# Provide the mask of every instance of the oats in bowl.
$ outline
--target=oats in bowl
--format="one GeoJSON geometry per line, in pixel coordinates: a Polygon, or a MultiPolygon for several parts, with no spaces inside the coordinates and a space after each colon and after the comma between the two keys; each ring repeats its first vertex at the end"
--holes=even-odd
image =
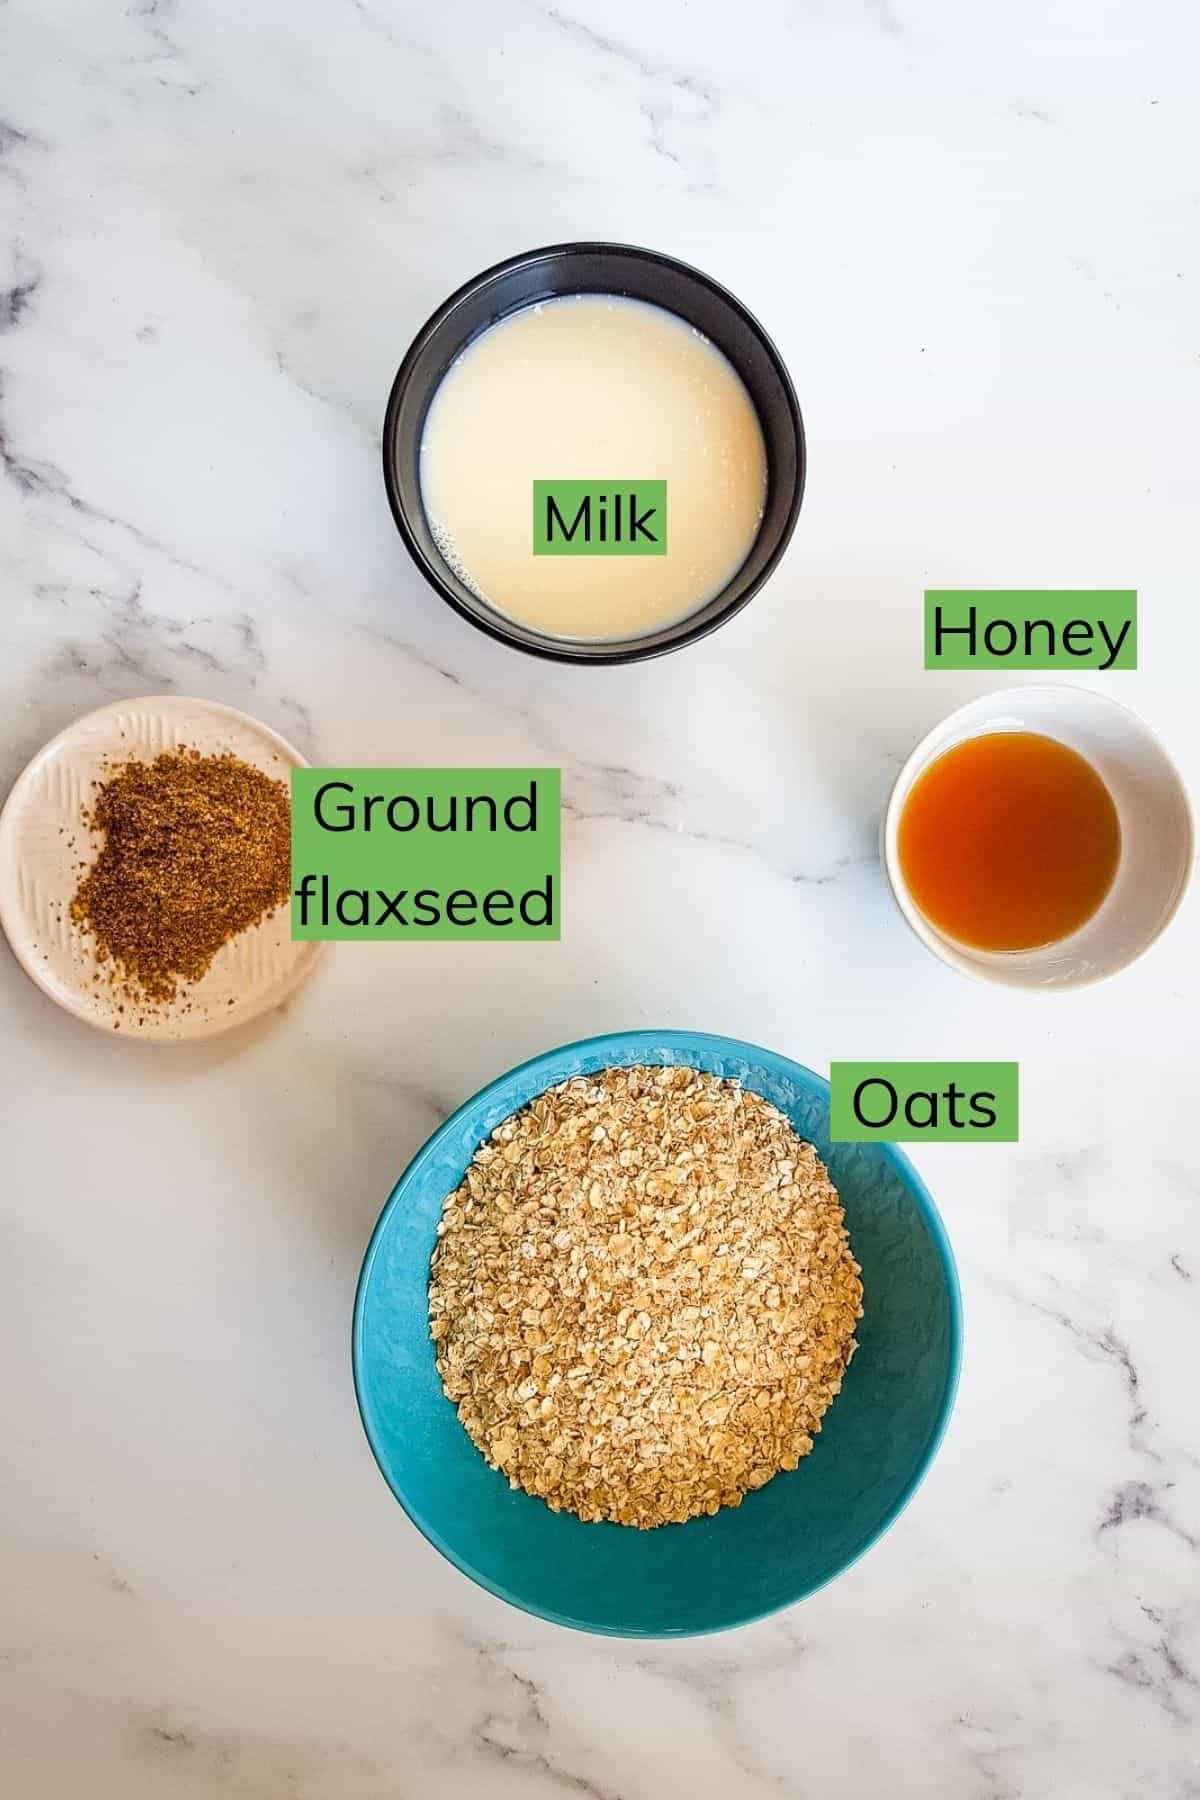
{"type": "Polygon", "coordinates": [[[429,1314],[442,1386],[478,1450],[516,1486],[586,1521],[605,1520],[646,1528],[719,1511],[805,1457],[853,1353],[863,1291],[838,1196],[819,1157],[772,1104],[738,1084],[680,1066],[610,1068],[554,1086],[496,1128],[444,1206],[431,1266],[429,1314]]]}

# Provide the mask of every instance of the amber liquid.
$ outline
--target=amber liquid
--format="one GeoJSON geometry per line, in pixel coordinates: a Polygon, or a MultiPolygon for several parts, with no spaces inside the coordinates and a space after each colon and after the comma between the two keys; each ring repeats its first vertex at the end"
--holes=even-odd
{"type": "Polygon", "coordinates": [[[939,931],[971,948],[1002,952],[1034,948],[1061,940],[1084,924],[1097,910],[1113,883],[1120,857],[1120,829],[1115,805],[1102,779],[1086,758],[1054,739],[1031,732],[997,732],[974,737],[943,753],[916,780],[903,807],[898,836],[900,868],[916,906],[939,931]]]}

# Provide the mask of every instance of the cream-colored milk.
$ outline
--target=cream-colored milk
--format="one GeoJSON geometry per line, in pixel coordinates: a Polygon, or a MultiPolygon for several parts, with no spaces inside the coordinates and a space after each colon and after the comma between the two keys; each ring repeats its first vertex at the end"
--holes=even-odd
{"type": "Polygon", "coordinates": [[[693,612],[721,589],[745,560],[761,522],[766,490],[766,455],[758,417],[741,380],[725,356],[676,315],[650,304],[614,296],[588,295],[550,300],[514,314],[482,334],[447,372],[433,398],[421,440],[420,473],[423,503],[443,553],[470,587],[499,611],[557,637],[602,640],[644,635],[693,612]],[[535,480],[579,479],[634,485],[641,479],[667,481],[668,547],[666,556],[533,556],[532,485],[535,480]]]}

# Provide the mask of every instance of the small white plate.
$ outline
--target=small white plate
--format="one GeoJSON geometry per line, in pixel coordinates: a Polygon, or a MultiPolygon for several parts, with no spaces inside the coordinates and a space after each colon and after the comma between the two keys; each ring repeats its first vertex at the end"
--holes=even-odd
{"type": "Polygon", "coordinates": [[[106,767],[126,759],[150,760],[163,751],[190,745],[208,755],[228,751],[269,775],[286,781],[291,768],[307,766],[301,755],[278,734],[247,715],[219,703],[173,696],[157,696],[115,703],[88,714],[60,733],[33,758],[15,783],[0,815],[0,924],[21,967],[54,1001],[93,1026],[154,1040],[194,1039],[223,1031],[280,1004],[312,969],[323,944],[290,939],[290,909],[286,904],[220,949],[207,973],[168,1007],[139,1009],[123,1000],[97,966],[91,937],[71,920],[69,908],[84,865],[91,863],[103,840],[80,817],[106,767]]]}
{"type": "Polygon", "coordinates": [[[1066,989],[1087,985],[1119,972],[1147,950],[1172,921],[1188,885],[1193,861],[1194,831],[1189,801],[1181,776],[1153,733],[1131,710],[1089,689],[1046,684],[1001,691],[970,702],[941,722],[918,744],[897,778],[881,828],[881,860],[896,903],[918,938],[945,963],[976,979],[1027,989],[1066,989]],[[907,798],[918,777],[943,752],[977,734],[1029,730],[1059,740],[1085,757],[1101,776],[1116,806],[1121,832],[1121,857],[1113,885],[1095,914],[1067,938],[1037,949],[1007,953],[978,951],[944,936],[920,911],[906,886],[898,851],[899,824],[907,798]]]}

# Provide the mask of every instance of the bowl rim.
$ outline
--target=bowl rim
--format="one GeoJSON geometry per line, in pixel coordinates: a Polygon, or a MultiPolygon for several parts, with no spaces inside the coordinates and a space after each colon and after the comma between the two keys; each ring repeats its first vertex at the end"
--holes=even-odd
{"type": "Polygon", "coordinates": [[[825,1576],[775,1605],[752,1609],[714,1624],[684,1630],[612,1627],[533,1605],[474,1568],[427,1520],[417,1515],[389,1476],[363,1400],[363,1308],[374,1262],[393,1212],[412,1179],[465,1114],[517,1078],[534,1073],[541,1066],[569,1052],[601,1055],[610,1047],[660,1049],[665,1046],[685,1052],[691,1048],[761,1060],[785,1073],[796,1073],[829,1093],[829,1082],[804,1064],[745,1040],[692,1030],[640,1028],[600,1034],[564,1043],[518,1063],[471,1094],[435,1129],[411,1158],[386,1199],[368,1242],[356,1287],[351,1334],[351,1361],[356,1404],[367,1441],[386,1485],[411,1522],[430,1545],[473,1583],[525,1614],[589,1634],[620,1639],[677,1639],[710,1635],[757,1622],[809,1598],[857,1564],[891,1528],[910,1503],[930,1469],[945,1436],[957,1397],[962,1363],[962,1297],[956,1262],[946,1229],[928,1187],[908,1156],[896,1144],[880,1142],[874,1146],[900,1173],[932,1236],[944,1279],[949,1310],[949,1357],[946,1379],[938,1410],[911,1477],[877,1527],[852,1554],[825,1576]]]}
{"type": "MultiPolygon", "coordinates": [[[[1029,682],[976,695],[937,720],[922,736],[897,772],[882,816],[879,835],[879,856],[887,886],[904,920],[925,948],[946,966],[967,978],[1013,991],[1043,995],[1075,993],[1123,974],[1156,946],[1175,919],[1190,889],[1196,862],[1196,822],[1190,795],[1180,768],[1156,732],[1137,711],[1105,693],[1077,684],[1062,682],[1029,682]],[[936,758],[930,755],[930,745],[971,710],[987,705],[1002,711],[1031,695],[1065,697],[1068,706],[1082,702],[1123,715],[1158,754],[1182,802],[1187,837],[1182,876],[1177,893],[1152,936],[1123,963],[1073,980],[1039,985],[1011,981],[1001,965],[986,964],[938,933],[916,906],[900,867],[898,840],[900,815],[917,773],[936,758]]],[[[987,729],[985,721],[966,735],[975,736],[987,729]]],[[[949,740],[944,749],[955,747],[949,740]]]]}
{"type": "Polygon", "coordinates": [[[381,446],[385,488],[392,516],[410,557],[427,582],[456,613],[492,639],[545,660],[583,666],[615,666],[654,659],[702,640],[742,610],[773,574],[788,547],[801,510],[806,483],[807,451],[803,420],[795,389],[782,354],[756,316],[728,289],[704,271],[666,253],[631,244],[602,240],[579,240],[551,244],[516,253],[493,264],[461,284],[432,312],[415,334],[393,379],[384,415],[381,446]],[[699,281],[730,308],[760,343],[780,384],[796,441],[797,469],[787,512],[776,544],[756,577],[737,598],[720,607],[711,617],[679,620],[680,634],[666,641],[619,639],[609,648],[595,645],[586,653],[565,640],[527,636],[525,627],[496,610],[494,618],[483,616],[465,604],[417,540],[395,473],[394,448],[399,411],[421,351],[458,305],[515,269],[584,254],[609,255],[672,270],[699,281]]]}

